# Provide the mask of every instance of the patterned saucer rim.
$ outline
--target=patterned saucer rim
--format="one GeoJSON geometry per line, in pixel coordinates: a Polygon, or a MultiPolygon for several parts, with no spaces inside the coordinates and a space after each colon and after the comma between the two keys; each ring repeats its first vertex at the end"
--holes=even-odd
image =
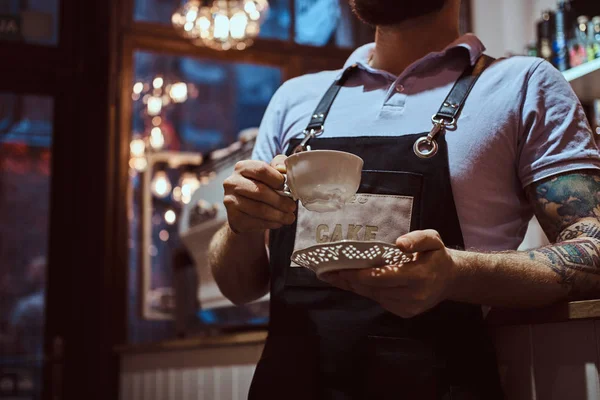
{"type": "Polygon", "coordinates": [[[320,264],[303,265],[304,262],[298,262],[298,257],[302,254],[317,250],[324,247],[341,246],[347,247],[354,246],[362,247],[363,246],[381,246],[385,252],[392,251],[400,256],[406,255],[393,244],[380,241],[366,241],[343,240],[334,242],[318,244],[294,251],[290,259],[301,267],[310,269],[318,275],[328,272],[344,269],[360,269],[373,268],[372,264],[367,262],[366,266],[363,262],[368,260],[352,260],[345,258],[355,266],[350,265],[346,268],[341,268],[333,266],[328,262],[320,264]],[[356,263],[364,265],[365,266],[357,266],[356,263]]]}
{"type": "Polygon", "coordinates": [[[327,246],[348,245],[377,245],[384,246],[392,248],[397,248],[395,245],[387,242],[379,241],[367,241],[345,240],[341,240],[339,241],[317,244],[301,249],[299,249],[293,252],[292,257],[297,253],[309,251],[314,250],[318,248],[327,246]]]}

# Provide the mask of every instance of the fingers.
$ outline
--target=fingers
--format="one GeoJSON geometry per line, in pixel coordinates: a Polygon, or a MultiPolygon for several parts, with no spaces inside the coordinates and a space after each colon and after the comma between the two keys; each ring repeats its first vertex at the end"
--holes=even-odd
{"type": "Polygon", "coordinates": [[[261,182],[276,190],[283,188],[285,178],[281,173],[267,163],[260,161],[246,160],[236,163],[235,168],[235,172],[246,178],[261,182]]]}
{"type": "Polygon", "coordinates": [[[411,253],[432,251],[444,248],[444,244],[438,232],[434,230],[425,230],[421,231],[414,231],[400,237],[396,242],[396,246],[402,251],[411,253]]]}
{"type": "Polygon", "coordinates": [[[404,287],[409,285],[415,280],[412,271],[403,270],[404,266],[400,265],[398,266],[386,266],[378,268],[374,268],[358,270],[349,270],[339,271],[339,279],[355,284],[372,287],[383,288],[404,287]]]}
{"type": "Polygon", "coordinates": [[[228,195],[233,194],[264,203],[285,213],[293,213],[296,208],[296,203],[288,197],[282,196],[266,185],[264,183],[247,179],[227,179],[224,183],[225,194],[228,195]]]}
{"type": "Polygon", "coordinates": [[[236,225],[229,224],[232,231],[237,234],[241,233],[256,232],[264,231],[270,229],[280,229],[283,225],[279,223],[268,221],[258,218],[253,217],[242,213],[236,210],[232,210],[230,213],[230,220],[236,220],[236,225]]]}
{"type": "Polygon", "coordinates": [[[293,212],[284,212],[268,205],[262,202],[242,197],[230,195],[226,195],[224,199],[224,205],[228,210],[232,209],[240,212],[254,218],[277,223],[283,225],[289,225],[293,223],[295,219],[295,216],[293,212]]]}
{"type": "Polygon", "coordinates": [[[287,171],[286,164],[285,166],[285,161],[288,157],[284,155],[278,155],[272,160],[271,165],[271,167],[275,168],[279,173],[285,174],[287,171]]]}

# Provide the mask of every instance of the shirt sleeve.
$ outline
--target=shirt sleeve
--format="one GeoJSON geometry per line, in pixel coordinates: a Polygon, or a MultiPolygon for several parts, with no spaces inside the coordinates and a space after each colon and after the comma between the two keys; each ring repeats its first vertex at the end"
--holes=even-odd
{"type": "Polygon", "coordinates": [[[526,85],[522,111],[518,166],[519,177],[523,187],[560,173],[586,169],[600,169],[600,154],[584,111],[575,93],[559,71],[546,61],[542,61],[533,66],[526,85]]]}
{"type": "Polygon", "coordinates": [[[282,129],[283,116],[286,106],[284,99],[283,90],[284,86],[281,86],[273,96],[266,110],[259,128],[259,132],[256,141],[251,158],[254,160],[264,161],[270,163],[274,157],[280,153],[280,137],[282,129]]]}

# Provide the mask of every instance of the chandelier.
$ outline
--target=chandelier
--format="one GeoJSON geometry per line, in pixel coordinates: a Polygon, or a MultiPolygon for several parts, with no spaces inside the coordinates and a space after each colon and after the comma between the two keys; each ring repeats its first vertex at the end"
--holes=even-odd
{"type": "Polygon", "coordinates": [[[268,0],[210,0],[206,1],[194,0],[188,0],[188,2],[176,10],[172,16],[172,22],[177,31],[184,37],[192,40],[194,44],[218,50],[243,50],[252,45],[254,40],[260,32],[260,25],[266,17],[268,10],[268,0]]]}

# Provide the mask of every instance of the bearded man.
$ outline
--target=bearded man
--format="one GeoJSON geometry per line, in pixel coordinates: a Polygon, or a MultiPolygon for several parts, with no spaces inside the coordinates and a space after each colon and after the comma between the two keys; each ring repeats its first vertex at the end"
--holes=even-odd
{"type": "Polygon", "coordinates": [[[215,235],[210,249],[212,271],[223,293],[238,305],[270,293],[271,309],[269,335],[250,390],[250,399],[408,399],[494,400],[503,398],[497,371],[494,349],[487,333],[481,306],[536,307],[562,301],[585,299],[600,296],[600,155],[579,101],[559,72],[542,59],[523,57],[495,60],[484,55],[484,46],[474,35],[459,36],[459,0],[351,0],[352,9],[364,22],[376,27],[376,42],[357,49],[342,69],[307,75],[286,82],[274,96],[265,115],[252,160],[240,162],[224,184],[228,223],[215,235]],[[357,201],[330,215],[313,213],[278,192],[284,186],[285,159],[307,134],[312,149],[331,149],[353,153],[363,158],[364,168],[357,201]],[[416,254],[415,260],[400,267],[337,271],[320,277],[290,262],[292,251],[313,244],[346,239],[392,242],[402,251],[416,254]],[[517,251],[532,216],[536,215],[552,244],[530,252],[517,251]],[[269,233],[269,252],[265,247],[265,233],[269,233]]]}

